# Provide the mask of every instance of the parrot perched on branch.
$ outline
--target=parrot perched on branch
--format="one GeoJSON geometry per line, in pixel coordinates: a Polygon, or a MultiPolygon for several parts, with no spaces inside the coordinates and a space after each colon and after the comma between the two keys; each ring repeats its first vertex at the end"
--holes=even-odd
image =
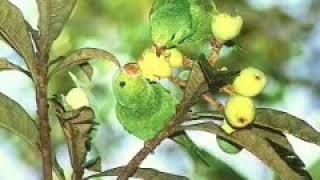
{"type": "Polygon", "coordinates": [[[180,49],[185,54],[193,57],[197,57],[203,51],[203,47],[210,44],[210,39],[212,36],[211,25],[212,19],[212,15],[216,13],[217,11],[213,0],[155,0],[150,13],[151,34],[155,45],[159,48],[164,48],[164,49],[176,47],[180,49]]]}
{"type": "MultiPolygon", "coordinates": [[[[176,115],[176,106],[179,102],[171,95],[169,91],[164,88],[161,84],[149,81],[143,77],[138,65],[132,63],[124,66],[115,76],[113,82],[113,91],[115,95],[117,103],[116,106],[116,111],[117,117],[124,128],[126,130],[140,139],[147,141],[152,139],[160,133],[176,115]]],[[[185,150],[194,155],[203,161],[208,165],[211,161],[215,161],[213,156],[210,157],[208,153],[202,149],[198,148],[192,141],[184,131],[177,136],[171,136],[170,138],[178,144],[182,146],[185,150]]]]}

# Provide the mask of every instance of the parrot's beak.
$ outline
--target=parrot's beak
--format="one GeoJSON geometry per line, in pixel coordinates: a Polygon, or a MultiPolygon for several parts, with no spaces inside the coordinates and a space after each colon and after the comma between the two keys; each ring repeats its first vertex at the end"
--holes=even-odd
{"type": "Polygon", "coordinates": [[[141,75],[141,71],[139,65],[135,63],[131,63],[124,65],[122,69],[120,70],[130,76],[137,76],[141,75]]]}

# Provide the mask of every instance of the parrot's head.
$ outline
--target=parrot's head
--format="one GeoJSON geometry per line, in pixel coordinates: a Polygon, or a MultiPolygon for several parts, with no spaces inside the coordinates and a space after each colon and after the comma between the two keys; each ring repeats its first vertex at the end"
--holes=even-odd
{"type": "Polygon", "coordinates": [[[141,103],[144,97],[143,97],[148,88],[149,84],[147,80],[146,79],[142,77],[142,74],[138,65],[133,63],[129,63],[131,64],[126,64],[123,68],[118,71],[115,76],[113,82],[113,91],[115,95],[117,102],[118,103],[123,106],[129,107],[133,107],[137,104],[141,103]]]}

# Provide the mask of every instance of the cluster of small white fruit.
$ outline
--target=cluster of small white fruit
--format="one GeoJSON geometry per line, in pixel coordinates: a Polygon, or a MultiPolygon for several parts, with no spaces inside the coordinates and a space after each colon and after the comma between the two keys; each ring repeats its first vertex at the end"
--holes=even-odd
{"type": "Polygon", "coordinates": [[[244,128],[251,124],[255,118],[255,112],[256,108],[252,98],[260,94],[266,85],[267,81],[265,74],[261,71],[257,69],[252,67],[244,68],[240,73],[235,79],[232,85],[232,90],[237,94],[231,95],[228,101],[225,108],[225,113],[226,119],[223,124],[222,128],[225,132],[229,134],[233,132],[237,129],[244,128]]]}

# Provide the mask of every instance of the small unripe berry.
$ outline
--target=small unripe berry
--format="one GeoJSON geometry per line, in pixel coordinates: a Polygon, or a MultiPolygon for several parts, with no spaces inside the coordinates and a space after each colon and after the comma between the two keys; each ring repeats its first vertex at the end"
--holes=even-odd
{"type": "Polygon", "coordinates": [[[89,102],[87,94],[80,88],[72,88],[68,93],[66,97],[66,103],[73,109],[78,109],[83,107],[87,107],[89,106],[89,102]]]}
{"type": "Polygon", "coordinates": [[[236,145],[232,144],[232,143],[225,140],[219,137],[217,137],[217,142],[221,150],[225,152],[225,153],[232,154],[236,154],[238,153],[243,149],[241,148],[236,145]]]}
{"type": "Polygon", "coordinates": [[[238,36],[241,30],[243,24],[243,20],[241,16],[235,16],[235,17],[228,14],[222,13],[215,15],[212,18],[212,31],[213,35],[220,43],[224,43],[225,42],[233,39],[237,36],[238,36]]]}
{"type": "Polygon", "coordinates": [[[236,77],[233,83],[233,87],[235,91],[236,92],[241,95],[243,96],[252,97],[257,95],[263,90],[266,85],[267,81],[267,79],[264,73],[261,71],[257,69],[252,67],[249,67],[244,69],[240,72],[239,76],[236,77]]]}
{"type": "Polygon", "coordinates": [[[255,106],[253,100],[247,97],[245,97],[238,95],[233,95],[229,100],[226,105],[225,109],[225,113],[228,124],[235,128],[243,128],[247,126],[252,123],[255,118],[255,106]]]}
{"type": "Polygon", "coordinates": [[[165,52],[166,55],[168,59],[168,61],[171,67],[174,68],[182,67],[183,65],[183,59],[184,59],[183,55],[178,49],[174,48],[172,49],[170,49],[165,52]]]}
{"type": "Polygon", "coordinates": [[[171,72],[172,70],[170,66],[169,62],[166,61],[164,56],[158,56],[155,52],[151,50],[147,50],[143,55],[143,58],[138,63],[140,67],[141,73],[142,71],[143,76],[151,80],[156,80],[163,79],[167,78],[171,76],[171,72]]]}

